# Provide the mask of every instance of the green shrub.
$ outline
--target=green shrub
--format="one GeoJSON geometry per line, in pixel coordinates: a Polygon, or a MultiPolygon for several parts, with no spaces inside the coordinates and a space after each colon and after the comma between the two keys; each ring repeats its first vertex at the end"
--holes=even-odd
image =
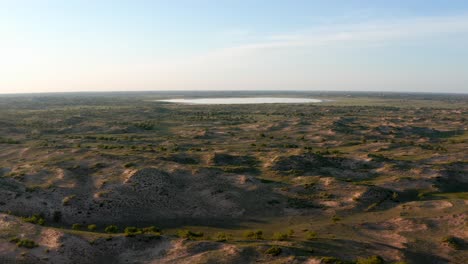
{"type": "Polygon", "coordinates": [[[279,256],[277,255],[281,254],[282,250],[280,247],[276,246],[273,246],[271,247],[265,251],[266,254],[274,256],[279,256]]]}
{"type": "Polygon", "coordinates": [[[272,239],[275,240],[280,241],[284,241],[288,239],[289,238],[288,234],[277,232],[278,233],[274,233],[272,239]]]}
{"type": "Polygon", "coordinates": [[[135,126],[142,129],[146,130],[150,130],[154,129],[156,124],[154,122],[150,121],[142,121],[144,122],[139,122],[134,124],[134,126],[135,126]]]}
{"type": "Polygon", "coordinates": [[[293,229],[289,229],[288,232],[288,236],[291,237],[293,236],[295,232],[294,231],[293,229]]]}
{"type": "Polygon", "coordinates": [[[44,225],[45,223],[45,222],[44,218],[37,214],[34,215],[30,217],[23,218],[23,221],[28,222],[26,223],[31,223],[40,225],[44,225]]]}
{"type": "Polygon", "coordinates": [[[308,231],[306,235],[307,240],[315,240],[313,239],[317,238],[317,233],[313,231],[308,231]]]}
{"type": "Polygon", "coordinates": [[[118,228],[116,225],[110,225],[106,227],[105,230],[106,233],[117,233],[119,229],[118,228]]]}
{"type": "Polygon", "coordinates": [[[223,242],[227,241],[230,237],[230,236],[223,232],[220,232],[215,234],[215,241],[219,242],[223,242]]]}
{"type": "Polygon", "coordinates": [[[17,243],[15,244],[19,247],[30,248],[38,247],[38,246],[34,241],[27,239],[20,239],[16,237],[11,239],[10,240],[11,243],[17,243]]]}
{"type": "Polygon", "coordinates": [[[4,138],[0,137],[0,144],[20,144],[20,141],[9,138],[4,138]]]}
{"type": "Polygon", "coordinates": [[[259,240],[263,239],[263,232],[261,230],[258,230],[254,231],[248,231],[244,232],[244,237],[250,239],[255,239],[259,240]]]}
{"type": "Polygon", "coordinates": [[[160,233],[161,231],[160,229],[154,226],[149,226],[151,227],[146,227],[142,229],[143,233],[160,233]]]}
{"type": "Polygon", "coordinates": [[[193,232],[189,230],[179,230],[178,233],[177,233],[180,238],[191,239],[199,238],[204,236],[204,233],[202,232],[193,232]]]}
{"type": "Polygon", "coordinates": [[[83,225],[76,223],[72,225],[72,229],[75,230],[79,230],[83,227],[81,226],[83,225]]]}
{"type": "Polygon", "coordinates": [[[145,233],[145,237],[152,239],[160,238],[161,237],[161,233],[157,232],[153,232],[149,233],[145,233]]]}
{"type": "Polygon", "coordinates": [[[368,258],[361,258],[356,261],[356,264],[383,264],[384,262],[383,258],[379,256],[372,256],[368,258]]]}
{"type": "Polygon", "coordinates": [[[126,236],[131,237],[133,236],[142,234],[144,232],[140,229],[135,227],[126,227],[124,231],[125,235],[126,236]]]}
{"type": "Polygon", "coordinates": [[[344,264],[345,262],[335,257],[322,257],[321,259],[321,263],[326,264],[344,264]]]}
{"type": "Polygon", "coordinates": [[[75,199],[75,195],[69,195],[71,196],[66,196],[68,197],[63,198],[62,203],[64,206],[68,206],[72,200],[74,197],[75,199]]]}
{"type": "Polygon", "coordinates": [[[93,224],[91,224],[87,226],[88,230],[92,232],[95,231],[96,231],[97,227],[97,225],[93,224]]]}

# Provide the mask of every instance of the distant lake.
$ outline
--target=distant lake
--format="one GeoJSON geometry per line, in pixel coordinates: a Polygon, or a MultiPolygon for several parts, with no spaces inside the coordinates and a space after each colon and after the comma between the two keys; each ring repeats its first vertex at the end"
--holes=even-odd
{"type": "Polygon", "coordinates": [[[237,98],[231,97],[229,98],[210,98],[188,99],[177,99],[157,100],[163,102],[177,103],[192,104],[204,104],[208,105],[229,104],[264,104],[279,103],[286,104],[309,103],[319,103],[323,100],[308,98],[292,98],[270,97],[253,97],[237,98]]]}

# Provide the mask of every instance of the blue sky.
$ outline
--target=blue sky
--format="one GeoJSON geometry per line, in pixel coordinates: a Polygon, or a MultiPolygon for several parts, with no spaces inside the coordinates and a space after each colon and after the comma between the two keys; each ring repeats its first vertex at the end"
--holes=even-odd
{"type": "Polygon", "coordinates": [[[217,1],[200,0],[196,1],[90,0],[0,0],[0,93],[29,92],[154,90],[356,90],[436,92],[468,92],[468,1],[453,0],[447,1],[398,0],[386,1],[329,0],[289,1],[266,0],[248,1],[217,1]]]}

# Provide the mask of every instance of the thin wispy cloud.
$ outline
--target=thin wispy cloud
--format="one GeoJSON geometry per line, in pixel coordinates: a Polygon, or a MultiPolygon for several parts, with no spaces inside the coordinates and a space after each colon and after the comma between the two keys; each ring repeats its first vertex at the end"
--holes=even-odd
{"type": "Polygon", "coordinates": [[[60,1],[41,6],[43,12],[38,12],[38,6],[25,6],[12,2],[0,9],[0,92],[33,91],[87,90],[166,89],[375,89],[421,90],[430,87],[435,91],[446,84],[454,91],[467,90],[468,50],[468,5],[443,6],[435,1],[431,4],[426,3],[415,9],[416,4],[407,5],[413,10],[390,2],[373,1],[336,6],[328,1],[305,1],[297,6],[284,2],[275,5],[238,0],[234,6],[207,5],[195,12],[177,3],[160,4],[153,1],[136,4],[132,1],[97,5],[93,12],[88,12],[90,6],[79,1],[62,5],[60,1]]]}
{"type": "MultiPolygon", "coordinates": [[[[396,40],[407,39],[414,39],[424,37],[466,32],[468,32],[468,14],[460,16],[434,17],[425,17],[387,21],[371,21],[363,23],[323,26],[313,29],[296,33],[284,33],[265,36],[263,41],[254,42],[222,49],[222,52],[232,53],[236,51],[243,51],[263,49],[309,46],[338,44],[352,41],[374,43],[396,40]]],[[[214,52],[219,54],[219,51],[214,52]]]]}

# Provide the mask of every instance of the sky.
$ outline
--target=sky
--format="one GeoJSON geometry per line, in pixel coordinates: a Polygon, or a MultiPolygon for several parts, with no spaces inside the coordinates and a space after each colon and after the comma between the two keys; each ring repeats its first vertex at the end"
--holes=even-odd
{"type": "Polygon", "coordinates": [[[0,0],[0,93],[99,91],[196,90],[282,90],[436,92],[468,93],[468,1],[463,0],[271,0],[70,0],[0,0]]]}

